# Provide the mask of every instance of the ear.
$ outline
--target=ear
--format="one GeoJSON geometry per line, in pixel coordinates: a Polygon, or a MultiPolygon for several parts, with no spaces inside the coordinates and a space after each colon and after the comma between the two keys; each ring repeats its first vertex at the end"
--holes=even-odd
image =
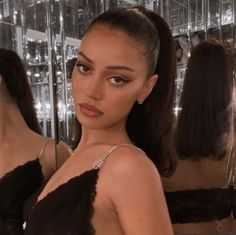
{"type": "Polygon", "coordinates": [[[146,80],[142,89],[140,92],[139,97],[138,95],[137,101],[141,103],[144,102],[144,101],[149,95],[152,91],[158,79],[158,75],[156,74],[152,75],[148,80],[146,80]]]}

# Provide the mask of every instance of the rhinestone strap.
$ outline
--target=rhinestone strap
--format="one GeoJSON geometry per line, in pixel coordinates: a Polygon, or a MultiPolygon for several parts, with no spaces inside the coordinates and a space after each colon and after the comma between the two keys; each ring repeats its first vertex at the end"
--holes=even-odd
{"type": "Polygon", "coordinates": [[[101,167],[109,156],[116,148],[124,146],[129,146],[138,150],[144,153],[143,150],[142,150],[134,145],[133,144],[125,143],[121,143],[123,144],[119,144],[114,146],[110,149],[99,159],[95,162],[94,161],[93,168],[94,169],[100,169],[101,167]]]}

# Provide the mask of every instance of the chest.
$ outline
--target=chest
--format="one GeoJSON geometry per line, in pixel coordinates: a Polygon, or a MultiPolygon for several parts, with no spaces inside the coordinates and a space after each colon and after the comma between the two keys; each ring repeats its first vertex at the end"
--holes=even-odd
{"type": "Polygon", "coordinates": [[[120,227],[117,222],[116,213],[112,211],[110,203],[101,193],[101,183],[99,183],[99,170],[89,170],[76,177],[74,177],[64,184],[62,184],[53,191],[52,191],[42,200],[37,203],[31,212],[27,224],[26,234],[46,234],[56,234],[60,235],[65,234],[83,234],[90,235],[95,234],[95,229],[97,230],[96,234],[104,234],[104,225],[107,231],[105,234],[123,235],[122,234],[120,227]]]}

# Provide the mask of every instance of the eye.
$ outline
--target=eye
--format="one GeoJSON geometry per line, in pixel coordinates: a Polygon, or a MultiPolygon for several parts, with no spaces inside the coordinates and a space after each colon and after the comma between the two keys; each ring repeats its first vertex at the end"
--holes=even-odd
{"type": "Polygon", "coordinates": [[[123,84],[130,82],[126,79],[121,77],[112,77],[108,79],[112,82],[111,83],[117,86],[125,85],[123,84]]]}
{"type": "Polygon", "coordinates": [[[89,74],[91,71],[89,67],[83,64],[77,63],[76,66],[78,71],[82,74],[89,74]]]}

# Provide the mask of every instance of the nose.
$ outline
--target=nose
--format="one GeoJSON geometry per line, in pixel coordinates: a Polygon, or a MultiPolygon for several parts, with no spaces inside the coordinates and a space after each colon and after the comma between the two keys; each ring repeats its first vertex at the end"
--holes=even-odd
{"type": "Polygon", "coordinates": [[[100,78],[94,76],[90,78],[88,83],[87,84],[86,91],[86,95],[91,98],[94,99],[98,100],[102,99],[103,93],[103,84],[102,79],[98,79],[100,78]]]}

